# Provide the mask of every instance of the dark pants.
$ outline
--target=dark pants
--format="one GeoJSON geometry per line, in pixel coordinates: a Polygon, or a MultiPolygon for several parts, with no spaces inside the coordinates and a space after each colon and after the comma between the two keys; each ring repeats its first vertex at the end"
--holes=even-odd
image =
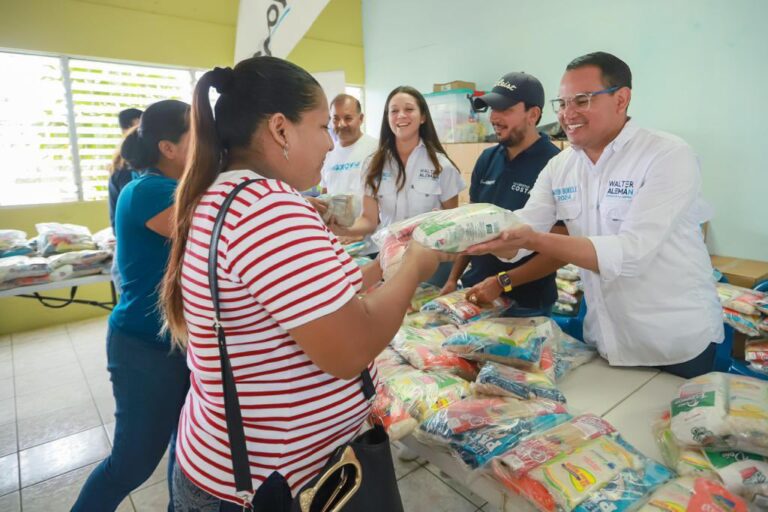
{"type": "MultiPolygon", "coordinates": [[[[156,468],[170,443],[168,467],[168,483],[170,492],[172,470],[175,464],[175,435],[179,417],[189,386],[189,373],[184,356],[177,352],[169,353],[168,349],[149,343],[110,328],[107,338],[108,369],[110,373],[116,405],[114,443],[111,454],[95,468],[84,485],[72,512],[114,511],[123,499],[146,480],[156,468]]],[[[171,500],[167,510],[173,511],[171,500]]]]}
{"type": "MultiPolygon", "coordinates": [[[[236,504],[216,498],[198,487],[187,478],[178,466],[174,468],[172,480],[174,488],[173,496],[175,512],[239,512],[243,510],[242,504],[236,504]]],[[[277,472],[273,472],[258,488],[252,502],[252,512],[286,512],[290,511],[292,499],[290,489],[284,477],[277,472]]]]}
{"type": "Polygon", "coordinates": [[[713,371],[714,367],[714,361],[717,343],[710,343],[706,349],[701,354],[689,361],[673,365],[663,366],[659,366],[658,369],[664,372],[669,373],[687,379],[693,378],[713,371]]]}

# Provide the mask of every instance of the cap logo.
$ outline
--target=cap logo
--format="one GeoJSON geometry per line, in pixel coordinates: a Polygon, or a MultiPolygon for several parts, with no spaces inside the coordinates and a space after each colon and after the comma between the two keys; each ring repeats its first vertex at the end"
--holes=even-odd
{"type": "Polygon", "coordinates": [[[495,86],[497,86],[505,88],[511,91],[517,90],[517,86],[510,83],[506,81],[503,78],[496,82],[495,86]]]}

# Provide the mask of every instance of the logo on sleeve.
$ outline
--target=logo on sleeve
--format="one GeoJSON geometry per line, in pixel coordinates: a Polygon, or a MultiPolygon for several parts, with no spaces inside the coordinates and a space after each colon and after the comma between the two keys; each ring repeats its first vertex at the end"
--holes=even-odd
{"type": "Polygon", "coordinates": [[[496,182],[496,180],[481,180],[480,183],[482,185],[491,186],[489,185],[494,185],[496,182]]]}
{"type": "Polygon", "coordinates": [[[578,187],[576,186],[565,186],[567,187],[556,188],[552,191],[555,201],[560,202],[566,202],[575,200],[578,187]]]}
{"type": "Polygon", "coordinates": [[[630,199],[635,195],[634,181],[630,180],[609,180],[608,187],[606,194],[606,198],[630,199]]]}

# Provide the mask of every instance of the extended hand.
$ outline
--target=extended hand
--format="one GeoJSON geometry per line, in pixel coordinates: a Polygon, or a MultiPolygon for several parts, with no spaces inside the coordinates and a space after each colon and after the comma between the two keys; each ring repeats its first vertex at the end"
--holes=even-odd
{"type": "Polygon", "coordinates": [[[499,237],[493,240],[475,245],[468,248],[466,253],[470,255],[491,254],[504,259],[511,259],[515,257],[520,249],[531,249],[530,245],[535,233],[529,225],[523,225],[509,230],[502,231],[499,237]]]}
{"type": "Polygon", "coordinates": [[[482,281],[471,288],[466,292],[465,297],[471,302],[475,304],[491,303],[500,296],[503,291],[496,277],[492,276],[482,281]]]}

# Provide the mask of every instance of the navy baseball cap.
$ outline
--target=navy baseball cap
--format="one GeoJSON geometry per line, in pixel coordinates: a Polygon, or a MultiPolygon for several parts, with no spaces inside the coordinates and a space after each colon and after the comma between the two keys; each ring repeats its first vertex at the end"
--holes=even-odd
{"type": "Polygon", "coordinates": [[[504,110],[513,106],[519,102],[523,102],[531,106],[537,106],[543,109],[545,98],[543,86],[537,78],[523,72],[513,72],[505,75],[495,83],[491,91],[473,99],[473,106],[475,110],[482,111],[489,107],[496,110],[504,110]]]}

